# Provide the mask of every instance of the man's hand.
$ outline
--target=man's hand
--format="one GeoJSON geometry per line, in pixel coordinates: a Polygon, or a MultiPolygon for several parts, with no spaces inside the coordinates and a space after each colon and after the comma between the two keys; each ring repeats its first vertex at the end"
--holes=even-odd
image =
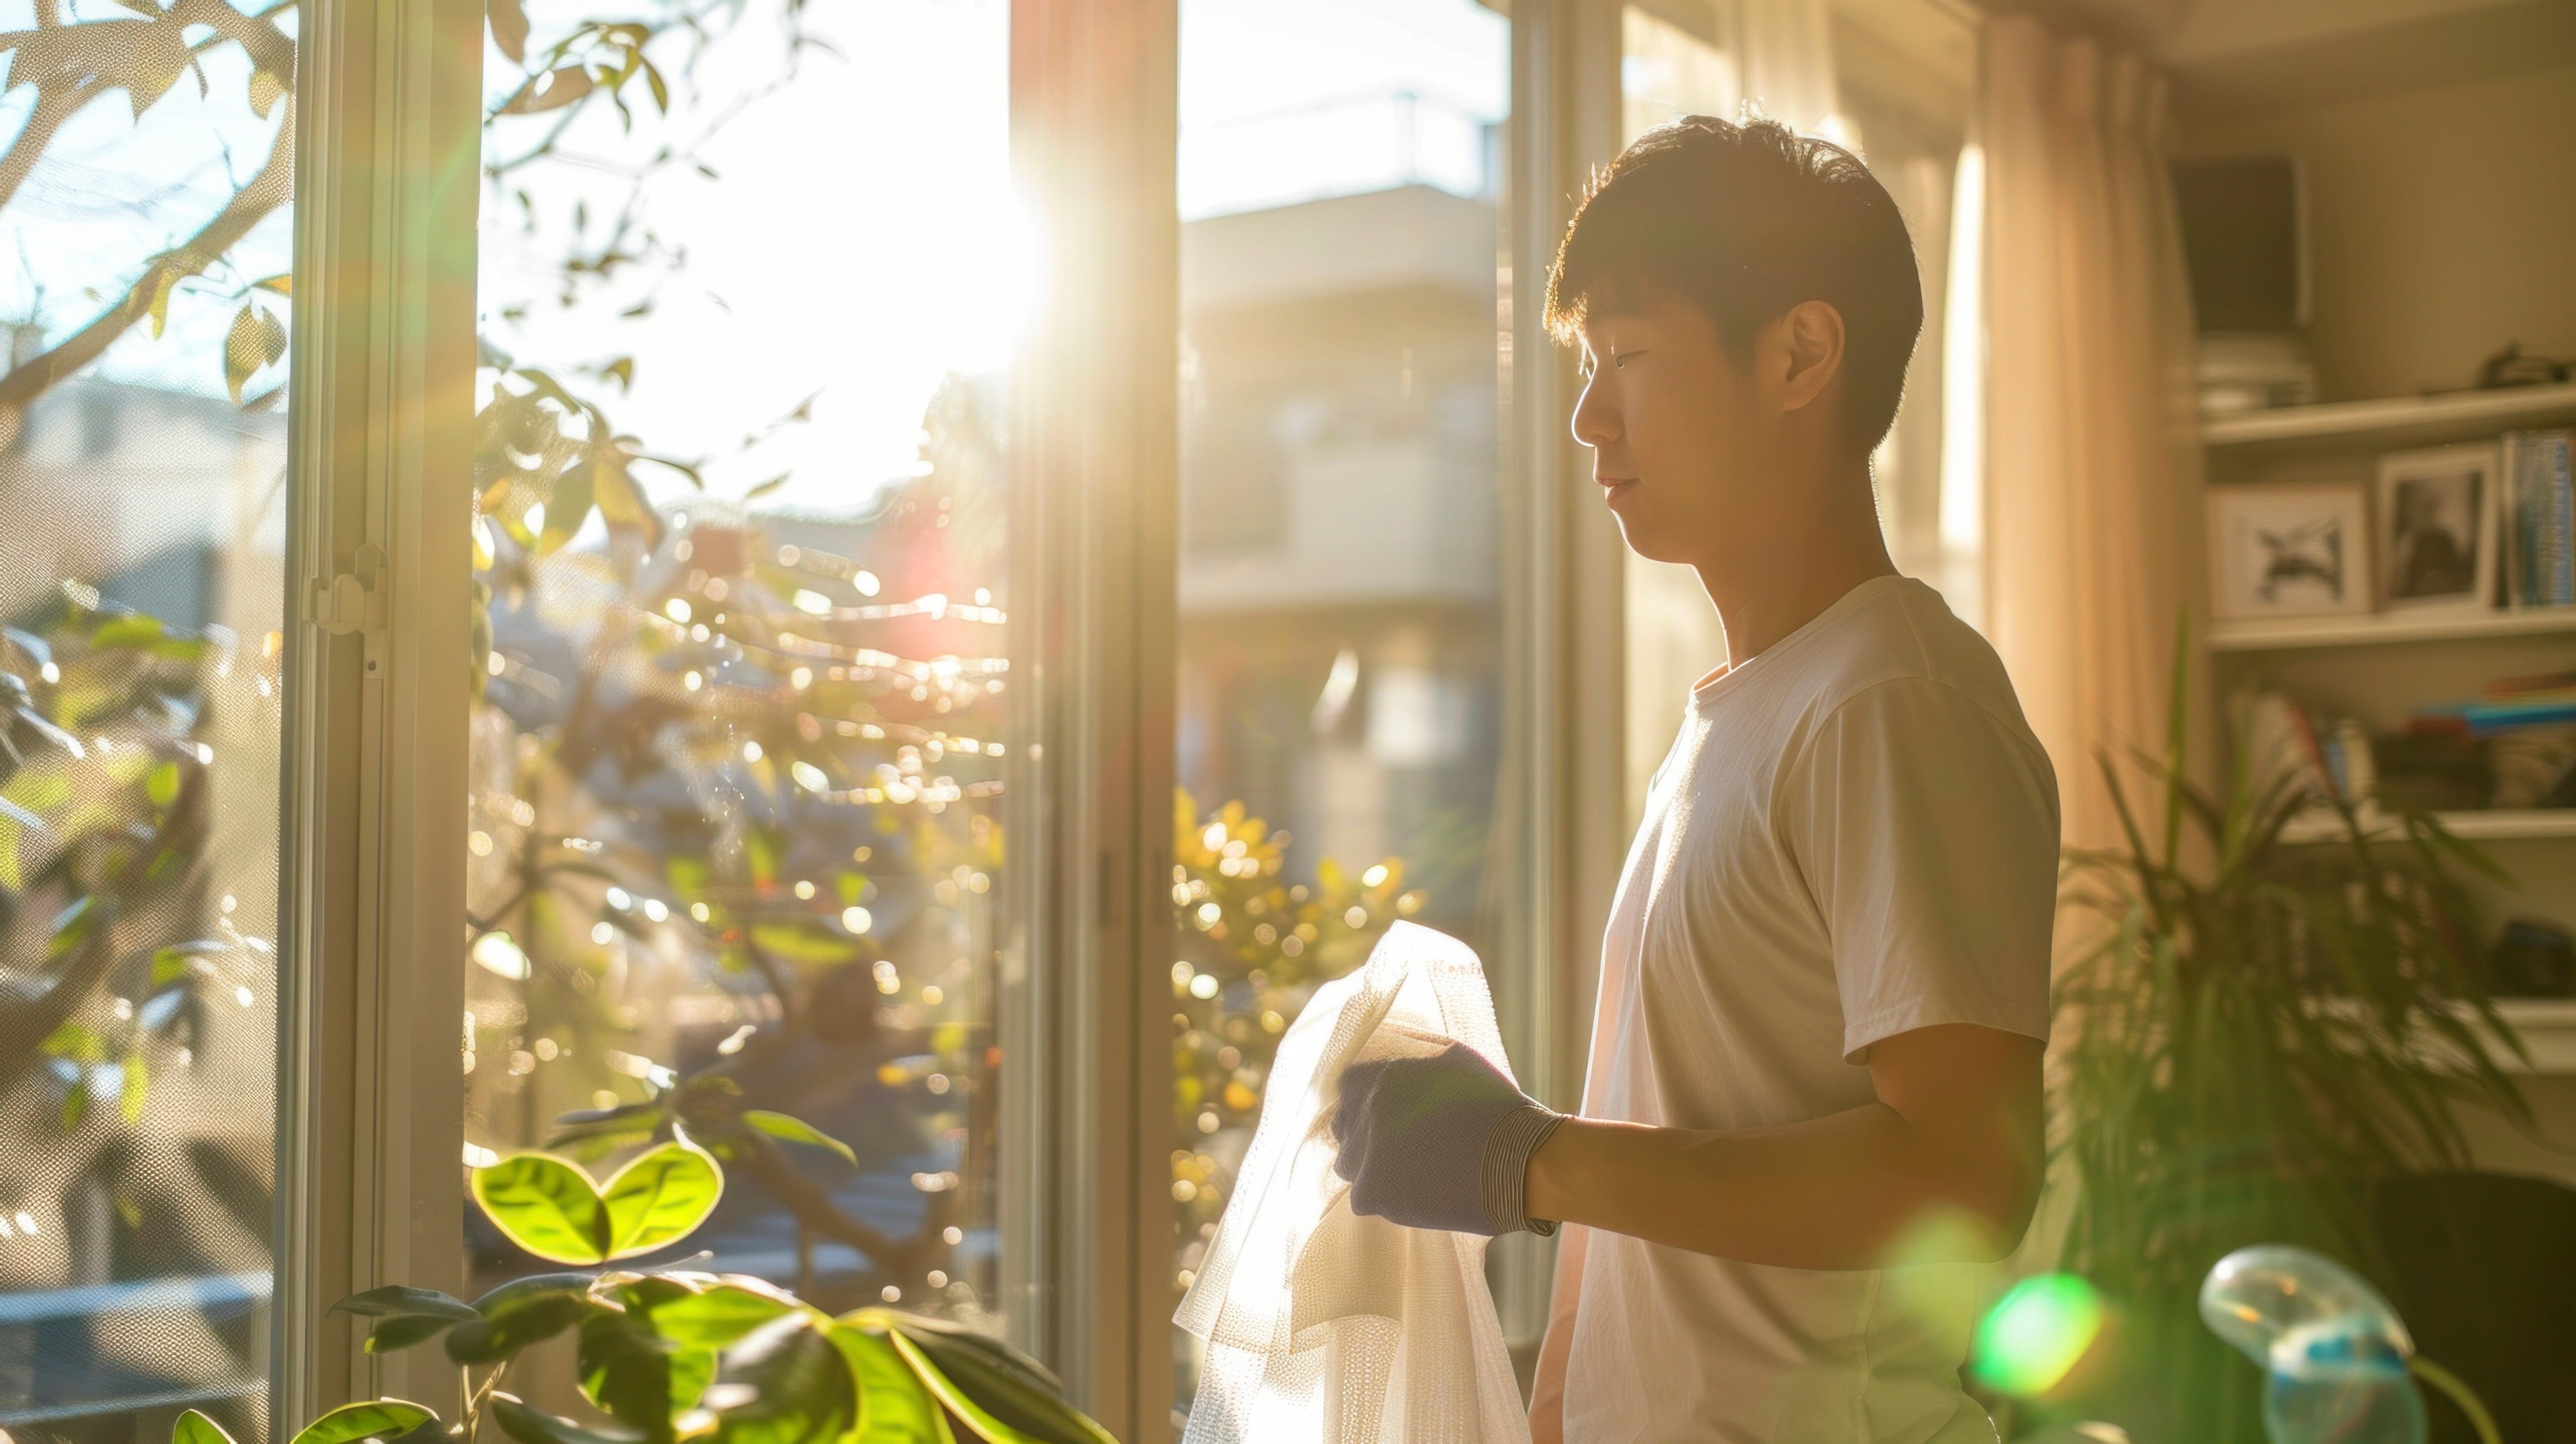
{"type": "Polygon", "coordinates": [[[1524,1095],[1478,1053],[1453,1042],[1436,1055],[1361,1063],[1344,1071],[1333,1119],[1337,1173],[1352,1184],[1353,1210],[1406,1226],[1494,1236],[1527,1228],[1548,1234],[1555,1226],[1527,1219],[1521,1196],[1529,1156],[1563,1119],[1524,1095]]]}

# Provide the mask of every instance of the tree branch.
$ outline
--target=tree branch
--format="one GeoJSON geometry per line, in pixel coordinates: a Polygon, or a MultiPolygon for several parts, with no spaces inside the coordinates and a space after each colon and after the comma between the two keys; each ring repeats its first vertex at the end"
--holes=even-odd
{"type": "Polygon", "coordinates": [[[21,130],[0,156],[0,207],[5,207],[39,160],[61,125],[100,93],[95,84],[85,78],[66,86],[37,85],[37,100],[21,130]]]}
{"type": "Polygon", "coordinates": [[[183,245],[156,257],[126,294],[109,310],[53,348],[26,360],[0,377],[0,447],[15,441],[31,403],[57,384],[95,361],[117,339],[149,313],[153,297],[165,276],[173,280],[199,274],[292,197],[294,101],[285,99],[271,152],[259,172],[211,220],[183,245]]]}
{"type": "Polygon", "coordinates": [[[821,1187],[800,1173],[767,1138],[753,1136],[749,1147],[739,1150],[733,1162],[789,1210],[805,1234],[841,1241],[900,1277],[909,1279],[923,1270],[948,1218],[947,1194],[929,1194],[922,1227],[912,1238],[897,1240],[844,1213],[821,1187]]]}

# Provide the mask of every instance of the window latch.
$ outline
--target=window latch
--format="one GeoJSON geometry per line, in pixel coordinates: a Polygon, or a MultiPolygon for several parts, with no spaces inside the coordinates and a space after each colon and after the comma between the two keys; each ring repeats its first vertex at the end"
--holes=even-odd
{"type": "Polygon", "coordinates": [[[350,571],[309,581],[305,609],[305,619],[332,636],[382,629],[384,603],[378,584],[384,572],[382,548],[371,543],[358,548],[350,571]]]}

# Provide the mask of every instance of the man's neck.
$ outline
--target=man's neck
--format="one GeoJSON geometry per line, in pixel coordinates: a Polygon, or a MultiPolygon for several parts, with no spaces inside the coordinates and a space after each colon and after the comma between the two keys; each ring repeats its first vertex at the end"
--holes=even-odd
{"type": "Polygon", "coordinates": [[[1723,623],[1731,666],[1743,664],[1815,618],[1864,581],[1897,573],[1886,549],[1864,475],[1858,486],[1837,485],[1827,494],[1842,497],[1840,504],[1810,508],[1725,548],[1720,559],[1697,564],[1695,568],[1723,623]]]}

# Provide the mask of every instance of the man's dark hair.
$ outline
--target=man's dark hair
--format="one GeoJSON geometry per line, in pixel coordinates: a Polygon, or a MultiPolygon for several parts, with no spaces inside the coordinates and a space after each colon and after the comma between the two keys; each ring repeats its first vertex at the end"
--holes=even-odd
{"type": "Polygon", "coordinates": [[[1556,340],[1571,343],[1588,315],[1635,310],[1659,294],[1688,303],[1706,315],[1729,354],[1745,358],[1759,329],[1807,300],[1830,303],[1843,318],[1847,341],[1842,373],[1846,434],[1856,454],[1867,455],[1892,425],[1923,315],[1919,275],[1906,225],[1890,195],[1857,157],[1828,141],[1799,135],[1774,120],[1758,119],[1739,124],[1695,114],[1648,132],[1624,150],[1591,184],[1561,242],[1549,281],[1545,321],[1556,340]]]}

